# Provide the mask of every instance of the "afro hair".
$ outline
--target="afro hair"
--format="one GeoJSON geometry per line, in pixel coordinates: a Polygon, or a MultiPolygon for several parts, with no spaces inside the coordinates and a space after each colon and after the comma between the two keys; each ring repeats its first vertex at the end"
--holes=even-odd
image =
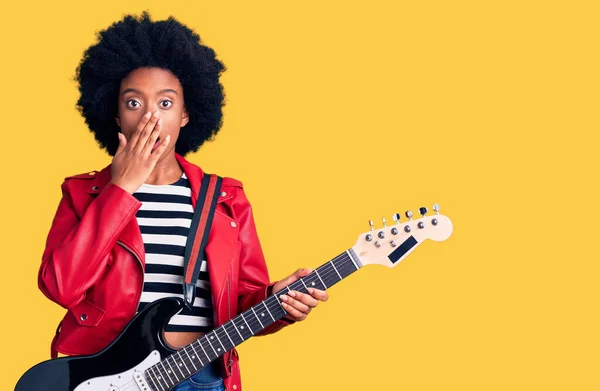
{"type": "Polygon", "coordinates": [[[168,70],[178,78],[184,90],[185,103],[189,116],[189,123],[181,129],[174,151],[183,156],[190,152],[196,152],[204,142],[213,138],[222,126],[222,108],[225,104],[225,93],[219,80],[220,74],[226,70],[224,64],[217,59],[214,50],[202,44],[198,34],[171,16],[166,21],[152,21],[146,10],[138,17],[127,15],[104,30],[97,32],[98,42],[86,50],[77,68],[75,77],[80,93],[76,106],[101,148],[105,149],[113,157],[119,145],[118,137],[119,127],[114,119],[118,113],[118,95],[121,81],[132,71],[140,67],[156,67],[168,70]]]}

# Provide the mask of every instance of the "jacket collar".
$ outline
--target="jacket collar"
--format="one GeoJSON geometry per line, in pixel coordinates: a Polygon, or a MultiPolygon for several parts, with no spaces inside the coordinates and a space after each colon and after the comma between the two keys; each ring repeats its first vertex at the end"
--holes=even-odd
{"type": "MultiPolygon", "coordinates": [[[[192,199],[192,205],[195,209],[202,180],[204,173],[200,167],[188,161],[182,156],[176,153],[174,154],[180,166],[186,175],[190,183],[192,199]]],[[[111,168],[112,164],[110,164],[104,168],[95,176],[87,190],[87,194],[99,194],[103,189],[111,180],[111,168]]]]}

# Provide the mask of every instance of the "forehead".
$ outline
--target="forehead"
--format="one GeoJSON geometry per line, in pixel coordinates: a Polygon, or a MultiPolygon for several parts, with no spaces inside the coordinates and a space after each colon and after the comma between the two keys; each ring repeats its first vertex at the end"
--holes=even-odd
{"type": "Polygon", "coordinates": [[[182,87],[178,79],[171,71],[160,68],[154,68],[145,67],[141,68],[138,68],[132,71],[121,81],[120,88],[120,93],[129,88],[135,89],[145,93],[151,94],[162,90],[168,88],[172,89],[178,92],[182,92],[182,87]]]}

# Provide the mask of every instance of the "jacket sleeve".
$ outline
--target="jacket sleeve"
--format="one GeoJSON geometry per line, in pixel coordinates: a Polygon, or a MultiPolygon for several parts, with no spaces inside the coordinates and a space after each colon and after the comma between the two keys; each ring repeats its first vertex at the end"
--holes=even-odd
{"type": "Polygon", "coordinates": [[[77,179],[66,179],[61,186],[62,196],[48,235],[38,275],[38,286],[45,296],[65,308],[71,309],[84,299],[86,291],[101,278],[107,267],[110,252],[123,228],[141,206],[141,202],[120,187],[110,183],[101,191],[80,216],[76,212],[71,194],[71,182],[77,179]]]}
{"type": "MultiPolygon", "coordinates": [[[[271,294],[271,290],[274,283],[270,283],[268,272],[266,264],[256,229],[251,206],[241,186],[239,189],[238,201],[233,206],[236,221],[240,224],[239,231],[239,239],[241,243],[240,256],[240,264],[238,286],[238,296],[239,312],[244,311],[254,305],[266,299],[271,294]]],[[[266,328],[257,335],[264,335],[273,333],[290,324],[295,323],[282,318],[266,328]]]]}

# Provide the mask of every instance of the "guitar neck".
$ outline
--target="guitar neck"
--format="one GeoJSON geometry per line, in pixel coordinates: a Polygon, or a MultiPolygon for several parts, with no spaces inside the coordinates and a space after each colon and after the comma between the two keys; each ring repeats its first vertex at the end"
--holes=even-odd
{"type": "Polygon", "coordinates": [[[260,332],[286,315],[280,301],[279,296],[287,293],[291,290],[306,293],[310,287],[322,290],[326,290],[359,269],[362,265],[353,249],[349,249],[316,269],[308,275],[299,279],[284,289],[275,293],[197,340],[159,362],[146,370],[145,374],[148,383],[153,385],[158,390],[168,390],[236,346],[260,332]]]}

